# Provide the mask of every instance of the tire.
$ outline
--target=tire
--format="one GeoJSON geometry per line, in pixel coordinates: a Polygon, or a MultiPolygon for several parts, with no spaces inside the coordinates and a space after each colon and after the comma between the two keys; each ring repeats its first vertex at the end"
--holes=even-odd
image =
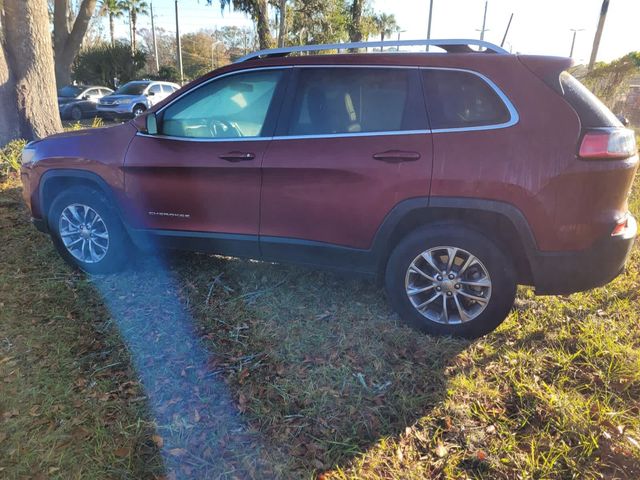
{"type": "Polygon", "coordinates": [[[393,250],[388,261],[385,274],[385,288],[390,302],[403,321],[421,331],[434,335],[447,335],[472,339],[487,334],[499,326],[507,316],[514,303],[517,285],[515,270],[511,261],[496,244],[477,231],[455,224],[438,224],[418,229],[406,236],[393,250]],[[453,258],[453,266],[448,268],[449,258],[453,258]]]}
{"type": "Polygon", "coordinates": [[[83,115],[82,110],[78,107],[76,106],[71,109],[70,114],[70,118],[75,121],[77,121],[81,120],[83,115]]]}
{"type": "Polygon", "coordinates": [[[103,194],[95,189],[84,186],[77,186],[64,191],[55,198],[49,210],[48,219],[49,230],[54,244],[61,256],[73,267],[91,274],[104,274],[117,272],[123,269],[132,247],[125,229],[117,213],[103,194]],[[72,224],[88,226],[88,228],[81,230],[72,224]]]}
{"type": "Polygon", "coordinates": [[[133,109],[132,112],[133,116],[136,117],[140,115],[146,111],[146,107],[145,106],[140,104],[136,104],[133,109]]]}

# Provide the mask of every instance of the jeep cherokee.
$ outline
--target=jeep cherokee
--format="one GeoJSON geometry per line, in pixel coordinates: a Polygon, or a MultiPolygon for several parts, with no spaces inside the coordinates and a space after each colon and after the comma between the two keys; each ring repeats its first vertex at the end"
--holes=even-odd
{"type": "Polygon", "coordinates": [[[123,267],[133,247],[164,247],[326,267],[377,277],[383,281],[390,301],[403,320],[427,333],[474,337],[490,332],[509,314],[518,284],[533,285],[537,294],[567,294],[603,285],[621,273],[636,234],[636,222],[628,212],[627,199],[638,163],[634,134],[568,72],[571,59],[511,54],[492,44],[470,40],[432,40],[310,46],[259,51],[190,83],[128,124],[56,135],[29,144],[24,150],[22,172],[25,198],[37,228],[50,234],[57,249],[70,264],[90,273],[114,272],[123,267]],[[339,53],[365,47],[410,45],[436,45],[446,53],[339,53]],[[338,54],[289,55],[334,49],[338,54]]]}

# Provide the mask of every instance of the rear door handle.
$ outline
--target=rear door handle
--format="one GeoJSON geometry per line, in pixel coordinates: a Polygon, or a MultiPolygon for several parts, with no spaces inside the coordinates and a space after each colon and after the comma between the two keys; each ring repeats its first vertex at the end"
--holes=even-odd
{"type": "Polygon", "coordinates": [[[376,160],[382,161],[390,163],[396,163],[419,160],[421,157],[420,153],[411,151],[389,150],[390,151],[381,152],[373,154],[373,158],[376,160]]]}
{"type": "Polygon", "coordinates": [[[249,161],[255,159],[255,154],[250,152],[244,152],[234,151],[223,154],[219,155],[219,158],[230,162],[234,162],[249,161]]]}

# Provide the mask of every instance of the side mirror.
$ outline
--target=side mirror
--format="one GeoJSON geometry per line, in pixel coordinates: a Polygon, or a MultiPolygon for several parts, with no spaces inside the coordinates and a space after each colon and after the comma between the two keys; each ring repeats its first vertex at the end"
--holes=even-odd
{"type": "Polygon", "coordinates": [[[81,97],[83,99],[81,100],[86,100],[90,99],[90,95],[86,94],[81,97]]]}
{"type": "Polygon", "coordinates": [[[155,113],[150,113],[146,115],[146,126],[147,134],[152,135],[157,135],[158,133],[157,119],[155,113]]]}
{"type": "Polygon", "coordinates": [[[150,90],[147,94],[147,96],[154,96],[155,94],[155,92],[151,91],[150,90]]]}
{"type": "Polygon", "coordinates": [[[629,126],[629,121],[624,115],[620,114],[616,115],[616,116],[619,120],[625,127],[629,126]]]}

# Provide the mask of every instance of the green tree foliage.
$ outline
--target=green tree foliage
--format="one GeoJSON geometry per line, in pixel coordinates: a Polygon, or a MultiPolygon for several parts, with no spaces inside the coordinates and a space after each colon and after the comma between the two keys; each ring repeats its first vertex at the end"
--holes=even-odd
{"type": "Polygon", "coordinates": [[[640,74],[640,52],[632,52],[609,63],[599,62],[592,71],[581,77],[579,70],[574,73],[580,78],[582,82],[607,105],[615,110],[620,99],[626,92],[633,77],[640,74]]]}
{"type": "Polygon", "coordinates": [[[165,81],[176,82],[176,83],[180,81],[180,76],[178,70],[172,65],[162,65],[159,69],[158,73],[149,77],[156,80],[161,80],[165,81]]]}
{"type": "Polygon", "coordinates": [[[290,27],[288,28],[287,43],[294,45],[343,42],[348,40],[349,36],[348,29],[348,13],[343,0],[294,0],[292,9],[290,9],[290,27]]]}
{"type": "Polygon", "coordinates": [[[132,55],[129,44],[117,41],[114,47],[107,43],[94,46],[81,51],[73,64],[73,77],[77,82],[89,84],[99,84],[114,87],[114,78],[123,83],[139,78],[145,67],[147,53],[137,49],[132,55]]]}
{"type": "Polygon", "coordinates": [[[388,37],[397,32],[399,29],[395,16],[392,14],[381,13],[381,14],[376,16],[374,21],[375,23],[377,33],[380,35],[380,40],[384,41],[386,37],[388,37]]]}
{"type": "Polygon", "coordinates": [[[110,39],[112,46],[115,45],[115,20],[123,17],[126,7],[125,3],[121,0],[101,0],[100,4],[99,13],[100,16],[107,16],[109,21],[109,27],[110,39]]]}

